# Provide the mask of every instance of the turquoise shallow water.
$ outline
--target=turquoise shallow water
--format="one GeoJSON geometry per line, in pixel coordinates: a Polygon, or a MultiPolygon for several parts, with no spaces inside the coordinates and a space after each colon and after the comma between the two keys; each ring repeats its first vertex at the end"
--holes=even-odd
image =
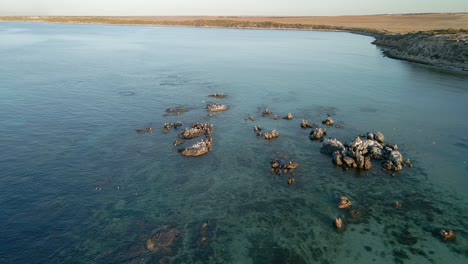
{"type": "Polygon", "coordinates": [[[466,119],[468,95],[468,75],[384,58],[368,37],[345,33],[321,32],[245,30],[2,23],[0,27],[0,172],[0,263],[143,263],[147,262],[208,263],[465,263],[468,259],[467,223],[468,123],[466,119]],[[335,168],[328,157],[319,152],[320,143],[308,140],[308,131],[298,127],[302,118],[317,123],[330,113],[342,128],[328,128],[328,135],[346,142],[366,131],[384,132],[387,141],[398,145],[404,157],[412,160],[414,167],[392,177],[376,164],[369,174],[335,168]],[[179,121],[187,125],[193,122],[214,123],[214,151],[200,158],[182,158],[171,144],[177,138],[177,131],[164,135],[160,131],[164,123],[179,121]],[[170,252],[157,254],[146,251],[146,242],[153,230],[167,224],[181,234],[170,252]],[[287,186],[287,177],[270,175],[269,160],[278,157],[297,161],[296,185],[287,186]],[[229,111],[209,117],[204,108],[209,99],[207,94],[222,91],[230,96],[223,101],[231,107],[229,111]],[[337,198],[347,195],[363,216],[357,221],[336,207],[337,198]],[[280,131],[281,137],[270,142],[254,137],[253,124],[280,131]],[[262,118],[258,109],[266,106],[281,116],[291,112],[296,118],[291,121],[262,118]],[[178,117],[164,116],[166,107],[186,105],[192,110],[178,117]],[[455,229],[457,242],[445,243],[438,237],[438,230],[455,229]],[[349,225],[344,233],[335,232],[331,220],[340,215],[349,225]],[[151,134],[140,135],[134,131],[150,126],[156,130],[151,134]],[[256,116],[256,122],[245,122],[244,117],[249,114],[256,116]],[[391,206],[396,199],[404,206],[397,210],[391,206]],[[202,223],[208,223],[208,232],[201,232],[202,223]]]}

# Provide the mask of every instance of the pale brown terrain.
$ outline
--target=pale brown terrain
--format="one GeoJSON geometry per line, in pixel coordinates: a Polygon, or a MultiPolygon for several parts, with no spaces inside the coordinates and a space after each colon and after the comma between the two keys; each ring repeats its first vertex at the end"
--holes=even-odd
{"type": "Polygon", "coordinates": [[[219,27],[277,28],[320,29],[326,27],[322,29],[363,29],[381,31],[389,33],[404,33],[445,29],[461,29],[468,30],[468,13],[460,13],[452,14],[438,13],[436,14],[418,14],[384,15],[348,16],[328,16],[306,17],[251,17],[247,16],[243,17],[209,16],[194,16],[190,17],[184,16],[166,17],[162,16],[156,17],[48,17],[0,17],[0,21],[27,21],[60,23],[121,24],[150,25],[198,26],[219,27]]]}
{"type": "Polygon", "coordinates": [[[151,21],[155,22],[166,21],[176,22],[202,20],[228,20],[233,21],[270,22],[288,24],[326,25],[336,27],[359,28],[363,28],[387,31],[393,33],[405,33],[419,31],[426,31],[442,29],[463,29],[468,30],[468,13],[459,13],[457,14],[414,14],[392,15],[378,15],[356,16],[328,16],[306,17],[125,17],[118,17],[121,19],[126,19],[130,20],[135,19],[151,21]]]}

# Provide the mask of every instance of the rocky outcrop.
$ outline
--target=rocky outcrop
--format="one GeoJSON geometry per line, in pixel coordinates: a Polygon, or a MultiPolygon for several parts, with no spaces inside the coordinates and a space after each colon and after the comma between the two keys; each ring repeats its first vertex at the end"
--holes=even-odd
{"type": "Polygon", "coordinates": [[[290,174],[294,172],[294,170],[298,168],[299,164],[291,161],[285,162],[287,161],[274,159],[270,162],[271,166],[271,172],[274,174],[290,174]]]}
{"type": "Polygon", "coordinates": [[[212,140],[210,139],[206,139],[208,140],[204,140],[200,141],[188,148],[187,148],[180,150],[180,153],[184,156],[189,156],[194,157],[201,156],[211,151],[212,149],[212,140]]]}
{"type": "Polygon", "coordinates": [[[321,152],[328,155],[331,155],[333,164],[345,168],[356,168],[362,170],[368,170],[372,168],[372,159],[377,160],[382,160],[382,168],[389,171],[401,171],[404,166],[412,167],[412,166],[409,160],[403,162],[403,155],[397,150],[399,146],[395,145],[391,146],[383,143],[384,135],[379,132],[375,134],[368,132],[364,140],[359,137],[357,137],[351,142],[345,145],[336,139],[327,139],[322,143],[321,152]]]}
{"type": "Polygon", "coordinates": [[[346,197],[344,196],[340,198],[340,203],[339,201],[338,208],[341,209],[348,209],[352,206],[352,202],[346,197]]]}
{"type": "Polygon", "coordinates": [[[335,122],[334,121],[329,115],[325,120],[322,121],[322,124],[324,124],[328,126],[330,126],[334,125],[335,122]]]}
{"type": "Polygon", "coordinates": [[[269,133],[265,133],[264,135],[266,140],[267,140],[279,137],[279,132],[277,130],[273,130],[269,133]]]}
{"type": "Polygon", "coordinates": [[[323,138],[326,134],[326,130],[325,132],[322,128],[314,128],[310,133],[309,138],[312,140],[319,140],[323,138]]]}
{"type": "Polygon", "coordinates": [[[293,117],[292,113],[288,113],[287,115],[283,117],[283,119],[288,120],[292,120],[293,118],[293,117]]]}
{"type": "Polygon", "coordinates": [[[229,110],[229,107],[225,105],[217,103],[211,103],[207,105],[207,111],[210,112],[220,112],[229,110]]]}
{"type": "Polygon", "coordinates": [[[184,132],[180,135],[181,138],[186,139],[190,139],[205,135],[207,136],[211,136],[213,128],[213,125],[207,124],[195,123],[197,124],[193,124],[191,128],[186,128],[184,132]]]}
{"type": "Polygon", "coordinates": [[[440,232],[441,238],[445,241],[454,241],[456,238],[456,236],[453,230],[445,231],[447,230],[441,230],[440,232]]]}
{"type": "Polygon", "coordinates": [[[424,33],[413,33],[402,35],[378,35],[373,43],[381,48],[386,56],[393,58],[422,64],[468,70],[468,33],[447,34],[447,32],[426,32],[424,33]]]}

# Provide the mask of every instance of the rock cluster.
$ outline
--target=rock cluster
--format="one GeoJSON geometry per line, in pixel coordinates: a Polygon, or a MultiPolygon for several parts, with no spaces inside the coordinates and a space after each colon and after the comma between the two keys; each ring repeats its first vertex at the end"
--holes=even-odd
{"type": "Polygon", "coordinates": [[[186,128],[184,132],[180,135],[180,137],[186,139],[190,139],[201,136],[206,135],[204,136],[210,137],[212,133],[213,129],[213,125],[207,124],[195,123],[197,124],[193,124],[191,128],[186,128]]]}
{"type": "Polygon", "coordinates": [[[322,143],[321,152],[328,155],[332,155],[332,161],[335,165],[347,168],[357,168],[363,170],[368,170],[372,168],[372,164],[371,160],[381,160],[383,168],[390,171],[401,171],[405,165],[410,167],[412,166],[409,160],[403,162],[403,155],[396,149],[398,149],[397,145],[392,146],[383,143],[384,139],[384,135],[380,132],[376,134],[367,133],[367,139],[362,140],[360,137],[355,138],[352,142],[346,145],[335,139],[327,139],[322,143]]]}
{"type": "Polygon", "coordinates": [[[271,168],[271,173],[279,175],[282,174],[291,174],[295,171],[294,170],[298,168],[299,164],[291,161],[285,162],[287,161],[274,159],[271,162],[270,160],[271,168]]]}
{"type": "Polygon", "coordinates": [[[149,128],[141,129],[136,129],[136,132],[139,134],[152,133],[153,130],[150,126],[149,128]]]}
{"type": "Polygon", "coordinates": [[[309,120],[305,120],[303,119],[301,123],[301,128],[318,128],[318,125],[314,123],[315,124],[310,125],[308,121],[309,120]]]}
{"type": "Polygon", "coordinates": [[[210,112],[218,112],[225,111],[229,109],[229,107],[225,105],[217,103],[211,103],[207,105],[207,111],[210,112]]]}
{"type": "Polygon", "coordinates": [[[265,133],[264,135],[266,140],[268,140],[279,137],[279,132],[274,129],[275,130],[273,130],[269,133],[265,133]]]}
{"type": "MultiPolygon", "coordinates": [[[[184,156],[200,156],[206,154],[212,150],[212,140],[213,124],[205,124],[197,123],[193,124],[191,128],[186,128],[184,132],[180,134],[180,137],[184,139],[191,139],[202,136],[204,136],[207,138],[205,140],[201,140],[190,147],[177,150],[184,156]]],[[[182,140],[176,140],[174,143],[174,147],[182,144],[185,142],[182,140]]]]}
{"type": "Polygon", "coordinates": [[[182,126],[182,123],[179,121],[175,123],[165,123],[163,127],[163,133],[169,133],[172,128],[178,129],[178,128],[182,126]]]}

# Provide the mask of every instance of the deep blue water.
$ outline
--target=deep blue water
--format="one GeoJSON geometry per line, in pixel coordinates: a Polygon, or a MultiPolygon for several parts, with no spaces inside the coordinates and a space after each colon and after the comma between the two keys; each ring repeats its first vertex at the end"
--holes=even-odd
{"type": "Polygon", "coordinates": [[[466,263],[468,259],[467,209],[468,139],[468,75],[385,58],[369,37],[346,33],[324,32],[249,30],[1,23],[0,31],[0,263],[141,263],[162,261],[180,263],[466,263]],[[318,123],[330,113],[342,128],[328,128],[328,135],[346,142],[366,131],[381,131],[415,166],[393,176],[381,171],[378,164],[367,174],[335,168],[328,157],[320,153],[320,143],[308,140],[308,131],[298,127],[303,118],[318,123]],[[179,131],[160,133],[163,123],[179,121],[188,126],[193,122],[214,123],[214,151],[200,158],[183,158],[172,145],[179,131]],[[150,253],[145,246],[153,230],[167,224],[181,234],[170,252],[150,253]],[[295,185],[287,186],[286,176],[273,176],[269,169],[269,160],[279,157],[299,162],[295,185]],[[205,104],[212,100],[206,95],[216,92],[229,94],[222,102],[232,107],[229,111],[212,116],[206,115],[205,104]],[[337,198],[347,195],[362,212],[361,220],[353,220],[336,208],[337,198]],[[280,131],[281,137],[269,142],[255,137],[252,129],[255,124],[280,131]],[[268,107],[281,116],[291,112],[296,118],[291,121],[262,118],[257,107],[268,107]],[[456,242],[444,243],[438,236],[439,229],[454,229],[457,235],[456,242]],[[331,223],[335,216],[342,216],[350,224],[344,233],[336,232],[331,223]],[[192,110],[180,116],[164,116],[166,108],[186,105],[192,110]],[[153,126],[153,134],[139,135],[134,130],[153,126]],[[210,232],[201,235],[200,226],[208,224],[210,232]],[[256,116],[256,122],[243,121],[248,114],[256,116]],[[404,206],[397,210],[391,206],[396,199],[404,206]],[[206,244],[199,244],[203,236],[207,237],[206,244]]]}

